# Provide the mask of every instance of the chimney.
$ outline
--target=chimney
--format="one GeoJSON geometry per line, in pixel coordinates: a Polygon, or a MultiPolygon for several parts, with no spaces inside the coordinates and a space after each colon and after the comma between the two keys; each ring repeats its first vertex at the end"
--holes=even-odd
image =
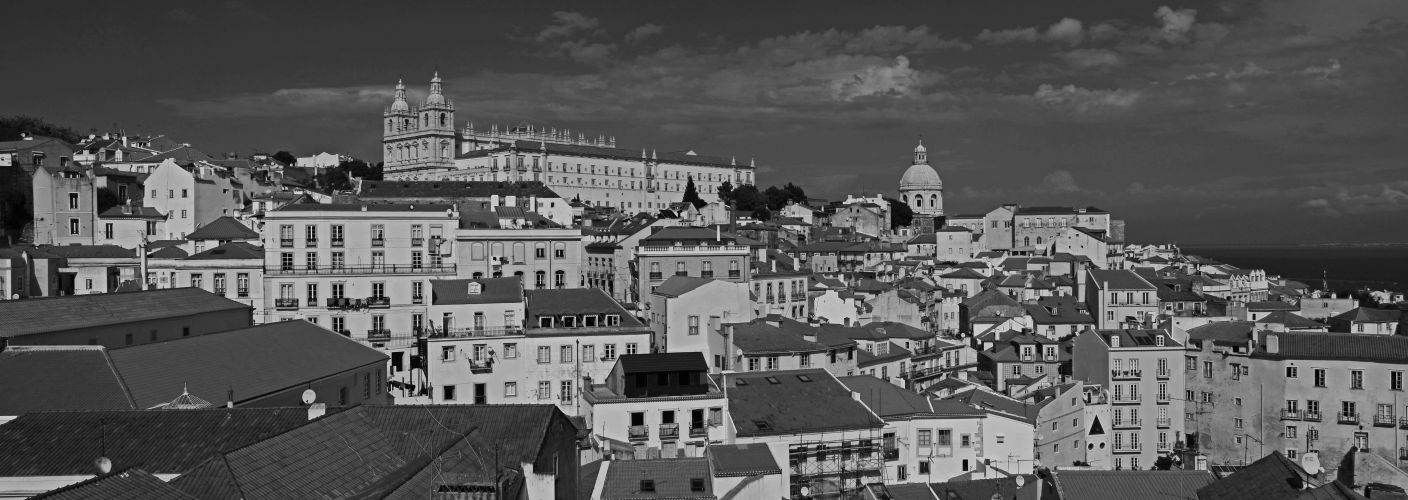
{"type": "Polygon", "coordinates": [[[227,392],[227,401],[226,408],[234,408],[234,392],[232,387],[230,387],[227,392]]]}
{"type": "Polygon", "coordinates": [[[308,408],[308,420],[311,421],[326,415],[327,407],[325,403],[313,403],[308,408]]]}
{"type": "Polygon", "coordinates": [[[1265,348],[1266,352],[1270,354],[1279,354],[1279,335],[1272,333],[1267,333],[1264,340],[1265,348]]]}

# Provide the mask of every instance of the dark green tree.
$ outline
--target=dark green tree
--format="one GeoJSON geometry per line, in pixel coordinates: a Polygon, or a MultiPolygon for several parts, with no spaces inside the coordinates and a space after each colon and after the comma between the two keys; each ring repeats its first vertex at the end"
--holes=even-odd
{"type": "Polygon", "coordinates": [[[890,213],[892,230],[899,227],[910,225],[913,221],[913,211],[908,205],[899,200],[888,197],[884,199],[888,202],[890,213]]]}
{"type": "Polygon", "coordinates": [[[706,206],[707,204],[699,195],[691,175],[690,177],[687,177],[687,182],[683,196],[681,201],[691,203],[696,208],[700,208],[706,206]]]}
{"type": "Polygon", "coordinates": [[[124,204],[128,200],[123,200],[113,189],[104,187],[97,190],[96,194],[97,198],[98,210],[100,214],[113,207],[124,204]]]}
{"type": "Polygon", "coordinates": [[[294,155],[287,151],[279,151],[272,156],[272,158],[288,166],[296,166],[297,159],[294,155]]]}
{"type": "Polygon", "coordinates": [[[723,203],[728,204],[732,203],[734,199],[733,195],[734,187],[729,180],[724,180],[719,186],[717,190],[717,194],[719,198],[723,203]]]}
{"type": "Polygon", "coordinates": [[[21,133],[37,136],[55,137],[76,144],[82,140],[84,136],[71,128],[50,123],[40,117],[18,115],[14,116],[0,117],[0,141],[18,140],[21,133]]]}
{"type": "Polygon", "coordinates": [[[807,199],[806,193],[804,191],[801,187],[789,182],[782,188],[788,195],[788,200],[797,203],[805,203],[807,199]]]}

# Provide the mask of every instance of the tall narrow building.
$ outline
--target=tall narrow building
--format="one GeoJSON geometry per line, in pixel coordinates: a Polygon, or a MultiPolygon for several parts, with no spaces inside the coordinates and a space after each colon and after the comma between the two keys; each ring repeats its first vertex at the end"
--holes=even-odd
{"type": "Polygon", "coordinates": [[[407,103],[404,83],[398,81],[393,104],[384,111],[384,170],[386,174],[452,169],[456,150],[454,107],[444,96],[438,70],[431,81],[430,93],[420,107],[412,107],[407,103]]]}

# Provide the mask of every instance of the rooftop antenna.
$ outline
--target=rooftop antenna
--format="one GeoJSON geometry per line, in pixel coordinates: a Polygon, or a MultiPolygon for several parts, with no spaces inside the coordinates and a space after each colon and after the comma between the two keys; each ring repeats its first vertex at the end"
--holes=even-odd
{"type": "Polygon", "coordinates": [[[112,469],[112,460],[106,456],[105,437],[105,420],[100,419],[100,456],[95,460],[94,464],[100,475],[108,474],[112,469]]]}

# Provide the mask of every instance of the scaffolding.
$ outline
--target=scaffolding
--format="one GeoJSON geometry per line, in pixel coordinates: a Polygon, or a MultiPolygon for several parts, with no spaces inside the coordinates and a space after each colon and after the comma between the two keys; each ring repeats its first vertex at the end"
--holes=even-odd
{"type": "Polygon", "coordinates": [[[866,484],[883,481],[885,473],[882,438],[880,429],[866,429],[835,433],[834,439],[822,434],[820,439],[792,443],[788,446],[791,475],[790,493],[793,498],[842,498],[849,492],[853,492],[863,488],[866,484]]]}

